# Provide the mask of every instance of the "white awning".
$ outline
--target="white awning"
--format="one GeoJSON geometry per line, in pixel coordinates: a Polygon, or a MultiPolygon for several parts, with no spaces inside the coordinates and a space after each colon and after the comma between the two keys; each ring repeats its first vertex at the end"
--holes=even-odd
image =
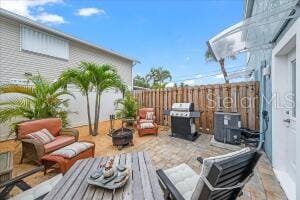
{"type": "Polygon", "coordinates": [[[267,49],[272,47],[271,42],[280,29],[283,24],[286,20],[300,16],[298,8],[296,6],[298,0],[293,0],[288,3],[285,3],[269,10],[259,13],[236,24],[228,28],[209,40],[207,43],[211,52],[217,61],[218,60],[235,55],[239,53],[247,51],[251,49],[267,49]]]}
{"type": "Polygon", "coordinates": [[[240,78],[245,78],[247,79],[251,77],[254,71],[254,69],[244,69],[242,70],[230,73],[228,73],[227,80],[239,79],[240,78]]]}

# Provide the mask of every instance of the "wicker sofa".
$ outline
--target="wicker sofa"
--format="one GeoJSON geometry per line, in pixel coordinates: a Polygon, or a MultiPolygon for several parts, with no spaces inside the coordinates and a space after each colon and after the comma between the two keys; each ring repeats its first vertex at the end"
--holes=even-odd
{"type": "Polygon", "coordinates": [[[62,128],[62,120],[58,118],[48,118],[44,119],[32,120],[22,122],[17,125],[16,128],[17,139],[21,140],[22,144],[22,150],[21,163],[23,162],[24,158],[26,158],[37,163],[37,164],[41,164],[41,157],[45,155],[58,149],[71,144],[78,141],[78,137],[79,133],[77,130],[70,128],[62,128]],[[55,138],[55,140],[47,144],[43,144],[36,140],[26,137],[26,135],[40,130],[46,128],[55,138]]]}

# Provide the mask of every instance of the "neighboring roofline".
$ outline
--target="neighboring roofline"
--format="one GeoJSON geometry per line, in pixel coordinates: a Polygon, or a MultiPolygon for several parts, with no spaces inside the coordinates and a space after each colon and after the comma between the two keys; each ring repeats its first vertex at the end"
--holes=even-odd
{"type": "Polygon", "coordinates": [[[105,52],[119,57],[133,62],[135,65],[135,63],[139,63],[141,62],[137,60],[120,54],[112,50],[109,50],[102,47],[98,45],[93,44],[75,37],[64,33],[54,29],[42,24],[28,18],[14,13],[9,11],[2,8],[0,8],[0,16],[4,16],[4,17],[19,21],[23,23],[43,30],[60,36],[76,42],[84,44],[88,46],[105,52]]]}
{"type": "Polygon", "coordinates": [[[246,19],[252,16],[252,13],[254,4],[254,0],[244,0],[246,1],[245,5],[244,18],[246,19]]]}

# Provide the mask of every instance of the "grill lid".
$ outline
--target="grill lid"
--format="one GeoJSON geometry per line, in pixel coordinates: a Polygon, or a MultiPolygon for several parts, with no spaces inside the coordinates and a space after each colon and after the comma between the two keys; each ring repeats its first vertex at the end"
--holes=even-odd
{"type": "Polygon", "coordinates": [[[193,111],[193,103],[173,103],[172,106],[172,110],[175,111],[180,111],[184,112],[193,111]]]}

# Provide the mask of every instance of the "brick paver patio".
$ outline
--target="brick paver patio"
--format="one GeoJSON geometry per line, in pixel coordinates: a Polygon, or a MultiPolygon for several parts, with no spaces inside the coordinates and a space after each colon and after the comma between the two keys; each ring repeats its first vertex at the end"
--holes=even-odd
{"type": "MultiPolygon", "coordinates": [[[[147,151],[151,157],[154,165],[157,169],[161,168],[166,169],[182,163],[186,163],[198,173],[200,173],[201,165],[196,159],[198,156],[207,157],[228,153],[230,151],[215,147],[210,146],[211,135],[202,134],[195,142],[186,141],[181,139],[169,137],[170,129],[161,126],[158,137],[150,135],[139,138],[135,133],[134,140],[134,146],[129,146],[124,148],[120,151],[112,145],[111,138],[104,133],[108,133],[106,127],[101,130],[102,134],[95,137],[87,135],[87,127],[80,127],[80,139],[91,140],[96,143],[96,156],[103,156],[136,151],[147,151]]],[[[283,200],[287,199],[275,176],[270,163],[264,154],[259,162],[255,172],[255,175],[247,185],[244,191],[244,195],[239,199],[248,200],[283,200]]],[[[15,155],[14,176],[36,167],[31,163],[18,164],[20,156],[20,144],[16,142],[12,141],[8,143],[0,143],[0,151],[6,150],[14,146],[15,155]]],[[[39,183],[55,175],[57,172],[53,171],[45,176],[41,173],[38,173],[26,179],[29,184],[34,185],[39,183]]],[[[14,193],[18,193],[17,189],[14,193]]]]}

